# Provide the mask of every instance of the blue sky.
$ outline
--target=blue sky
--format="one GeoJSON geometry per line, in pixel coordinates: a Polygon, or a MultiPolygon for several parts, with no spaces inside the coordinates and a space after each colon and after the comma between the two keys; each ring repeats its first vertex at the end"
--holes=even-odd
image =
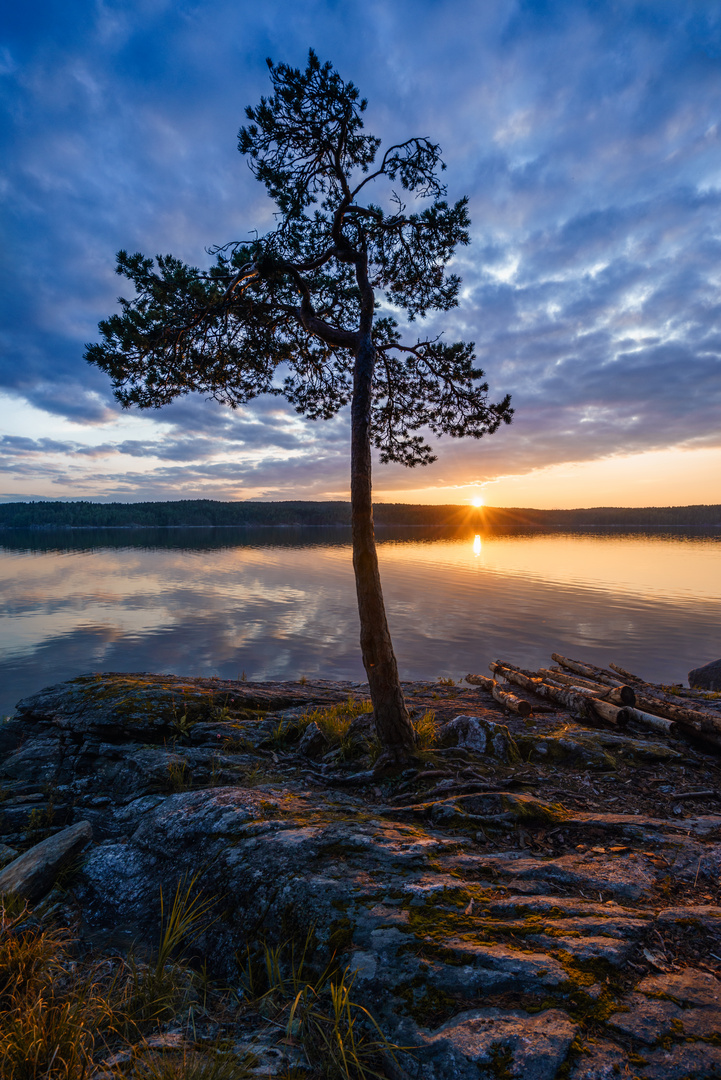
{"type": "Polygon", "coordinates": [[[374,478],[379,498],[413,501],[463,501],[479,493],[495,505],[638,505],[721,501],[721,2],[701,2],[405,2],[181,2],[68,3],[13,4],[0,28],[2,279],[0,283],[0,444],[3,498],[338,498],[348,494],[348,415],[324,424],[306,422],[273,398],[233,414],[199,398],[188,398],[160,412],[124,413],[112,399],[107,377],[83,362],[84,349],[123,288],[113,269],[117,249],[174,253],[197,265],[208,259],[203,248],[272,227],[272,206],[235,148],[245,106],[269,91],[265,56],[302,66],[311,46],[369,99],[365,126],[388,142],[423,134],[442,144],[450,198],[469,194],[473,242],[457,260],[464,282],[461,306],[432,328],[475,341],[493,393],[513,393],[514,425],[481,442],[441,440],[437,464],[421,471],[379,465],[374,478]]]}

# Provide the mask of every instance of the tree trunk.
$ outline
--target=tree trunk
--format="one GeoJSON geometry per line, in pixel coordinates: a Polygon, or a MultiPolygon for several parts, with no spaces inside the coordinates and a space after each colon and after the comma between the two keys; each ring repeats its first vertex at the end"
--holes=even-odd
{"type": "Polygon", "coordinates": [[[368,678],[377,734],[385,752],[391,760],[400,763],[407,760],[414,746],[415,735],[404,700],[384,606],[374,535],[372,504],[370,424],[371,417],[372,386],[376,355],[369,336],[361,342],[355,359],[351,422],[351,496],[353,559],[360,623],[360,641],[363,662],[368,678]]]}

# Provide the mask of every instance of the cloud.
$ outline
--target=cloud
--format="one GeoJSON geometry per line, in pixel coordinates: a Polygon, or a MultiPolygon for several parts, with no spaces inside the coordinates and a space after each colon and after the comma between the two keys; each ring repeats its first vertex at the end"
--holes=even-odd
{"type": "MultiPolygon", "coordinates": [[[[205,262],[204,246],[272,227],[272,207],[237,154],[234,138],[246,105],[268,91],[265,55],[301,65],[311,44],[369,97],[368,127],[389,139],[424,133],[442,142],[451,198],[469,193],[474,242],[457,259],[465,283],[461,308],[429,322],[429,330],[473,340],[495,396],[512,391],[517,412],[514,426],[479,444],[441,440],[439,463],[424,472],[423,484],[455,482],[462,475],[522,472],[548,464],[671,446],[717,445],[721,347],[721,143],[717,107],[721,85],[721,9],[653,0],[626,5],[586,0],[520,0],[479,5],[466,0],[286,4],[145,4],[80,6],[13,11],[0,57],[0,104],[7,118],[0,154],[7,258],[1,271],[0,387],[77,426],[75,438],[47,441],[42,430],[23,432],[31,443],[2,441],[3,460],[17,473],[62,487],[104,485],[171,496],[191,485],[256,484],[265,491],[295,490],[305,495],[347,487],[348,413],[327,424],[306,424],[277,399],[263,398],[235,414],[192,396],[145,417],[159,421],[157,436],[97,438],[94,429],[115,428],[122,417],[104,374],[83,364],[82,351],[124,286],[112,271],[115,250],[172,251],[195,264],[205,262]],[[103,475],[81,470],[103,460],[103,475]]],[[[419,474],[392,467],[376,475],[385,486],[417,487],[419,474]]]]}

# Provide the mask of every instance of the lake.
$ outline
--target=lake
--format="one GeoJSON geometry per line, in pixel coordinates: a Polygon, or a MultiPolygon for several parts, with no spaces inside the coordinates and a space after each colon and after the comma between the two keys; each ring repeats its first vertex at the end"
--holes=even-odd
{"type": "MultiPolygon", "coordinates": [[[[18,699],[56,682],[92,671],[147,671],[247,679],[362,678],[349,531],[342,529],[225,529],[14,531],[0,532],[0,579],[4,604],[0,618],[0,715],[11,713],[18,699]]],[[[605,665],[612,660],[652,681],[685,682],[689,669],[720,657],[721,537],[718,531],[618,531],[473,533],[411,528],[378,530],[379,557],[390,624],[402,678],[460,677],[469,672],[487,673],[489,660],[500,657],[532,669],[549,663],[552,650],[605,665]]]]}

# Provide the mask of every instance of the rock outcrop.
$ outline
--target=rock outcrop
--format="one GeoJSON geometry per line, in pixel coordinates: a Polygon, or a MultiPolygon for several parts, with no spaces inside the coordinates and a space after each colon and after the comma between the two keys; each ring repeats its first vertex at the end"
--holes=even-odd
{"type": "Polygon", "coordinates": [[[694,669],[688,673],[689,686],[693,688],[719,692],[721,689],[721,659],[709,663],[701,667],[694,669]]]}
{"type": "Polygon", "coordinates": [[[11,894],[21,899],[33,902],[40,899],[53,887],[60,873],[72,859],[86,848],[92,839],[92,829],[88,821],[81,821],[34,845],[27,851],[10,862],[0,873],[0,895],[11,894]]]}
{"type": "Polygon", "coordinates": [[[355,971],[355,991],[390,1039],[413,1051],[400,1057],[395,1073],[430,1080],[490,1080],[494,1077],[581,1080],[631,1075],[647,1079],[721,1076],[721,821],[717,758],[649,733],[624,733],[581,726],[562,711],[528,719],[505,715],[486,690],[416,684],[404,688],[414,714],[436,712],[439,745],[398,778],[374,776],[368,724],[360,716],[342,745],[327,738],[318,712],[364,691],[349,684],[241,684],[142,676],[101,676],[57,686],[19,704],[16,716],[0,728],[3,843],[26,852],[0,872],[0,880],[47,845],[93,833],[94,841],[59,902],[80,915],[88,947],[116,948],[157,934],[159,891],[171,896],[179,882],[189,882],[214,904],[215,917],[197,943],[214,977],[234,986],[246,948],[308,937],[312,954],[355,971]]]}

